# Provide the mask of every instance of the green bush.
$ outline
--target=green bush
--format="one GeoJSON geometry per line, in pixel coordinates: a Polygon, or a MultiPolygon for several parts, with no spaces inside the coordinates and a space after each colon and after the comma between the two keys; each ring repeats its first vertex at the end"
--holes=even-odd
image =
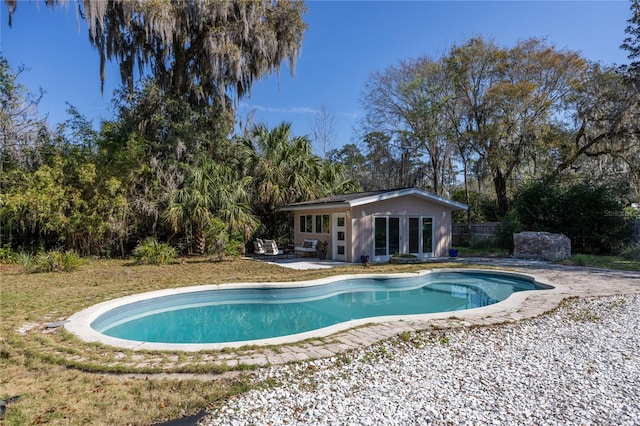
{"type": "Polygon", "coordinates": [[[587,255],[582,254],[578,254],[571,257],[571,261],[573,261],[576,265],[581,266],[587,266],[589,264],[589,260],[587,255]]]}
{"type": "Polygon", "coordinates": [[[147,238],[136,246],[133,252],[133,257],[137,265],[138,264],[145,264],[156,265],[173,263],[177,256],[177,252],[174,248],[167,244],[158,242],[155,238],[147,238]]]}
{"type": "Polygon", "coordinates": [[[413,259],[417,258],[417,256],[412,254],[402,253],[396,253],[391,256],[395,258],[413,259]]]}
{"type": "Polygon", "coordinates": [[[75,252],[71,251],[64,252],[57,250],[51,250],[53,251],[40,252],[36,255],[33,261],[34,265],[34,272],[71,272],[77,270],[84,262],[75,252]]]}
{"type": "Polygon", "coordinates": [[[7,243],[2,247],[0,249],[0,263],[8,264],[12,264],[17,262],[17,254],[12,250],[11,245],[7,243]]]}
{"type": "Polygon", "coordinates": [[[38,252],[34,258],[34,272],[53,272],[57,270],[57,257],[54,251],[45,252],[44,251],[38,252]]]}
{"type": "Polygon", "coordinates": [[[22,266],[23,272],[28,273],[66,272],[71,272],[76,270],[84,264],[84,260],[73,251],[68,251],[64,252],[57,250],[41,251],[34,255],[30,252],[22,251],[16,255],[16,262],[22,266]]]}
{"type": "Polygon", "coordinates": [[[236,258],[242,254],[244,243],[241,237],[237,236],[230,239],[225,246],[224,251],[225,257],[236,258]]]}
{"type": "Polygon", "coordinates": [[[66,272],[70,272],[78,270],[85,262],[78,254],[73,251],[66,251],[68,252],[58,253],[58,264],[61,271],[66,272]]]}
{"type": "Polygon", "coordinates": [[[620,256],[625,259],[628,260],[636,260],[640,261],[640,243],[636,243],[638,244],[632,244],[624,248],[620,251],[620,256]]]}
{"type": "Polygon", "coordinates": [[[212,218],[208,223],[204,230],[206,242],[206,253],[219,259],[224,258],[227,250],[226,247],[229,241],[227,230],[227,225],[221,220],[217,218],[212,218]]]}
{"type": "MultiPolygon", "coordinates": [[[[521,230],[561,233],[570,238],[573,252],[579,253],[606,254],[614,253],[623,244],[628,237],[621,201],[616,197],[617,192],[605,186],[586,183],[579,183],[568,186],[563,186],[557,183],[545,181],[539,181],[524,186],[517,192],[513,205],[512,213],[522,226],[521,230]]],[[[514,222],[514,218],[505,218],[505,230],[514,222]]]]}
{"type": "Polygon", "coordinates": [[[511,253],[512,253],[514,249],[513,234],[523,231],[525,229],[516,211],[510,210],[500,222],[496,231],[495,243],[498,247],[506,249],[511,253]]]}
{"type": "Polygon", "coordinates": [[[455,188],[452,192],[451,196],[452,200],[465,204],[468,204],[469,210],[465,211],[460,210],[452,212],[452,223],[466,223],[468,217],[471,223],[494,221],[498,221],[498,211],[496,199],[474,190],[469,190],[469,200],[467,200],[466,194],[464,188],[455,188]]]}

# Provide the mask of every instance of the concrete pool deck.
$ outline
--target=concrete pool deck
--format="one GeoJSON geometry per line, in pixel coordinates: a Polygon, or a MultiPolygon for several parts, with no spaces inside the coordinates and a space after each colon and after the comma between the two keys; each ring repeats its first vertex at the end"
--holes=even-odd
{"type": "MultiPolygon", "coordinates": [[[[185,364],[221,365],[233,369],[245,365],[267,366],[334,356],[365,347],[407,331],[441,331],[448,328],[496,325],[535,317],[555,309],[565,299],[575,297],[594,297],[640,293],[640,272],[619,271],[565,266],[542,262],[507,259],[474,259],[459,259],[459,263],[471,263],[475,265],[497,267],[510,271],[532,275],[542,282],[557,286],[552,290],[518,293],[509,298],[508,302],[472,310],[433,314],[427,319],[410,319],[368,324],[338,332],[325,337],[308,339],[304,341],[273,346],[239,348],[231,350],[196,353],[183,352],[178,356],[159,357],[142,351],[128,355],[122,354],[124,363],[141,367],[158,367],[167,371],[185,364]]],[[[426,263],[424,269],[430,269],[426,263]]]]}

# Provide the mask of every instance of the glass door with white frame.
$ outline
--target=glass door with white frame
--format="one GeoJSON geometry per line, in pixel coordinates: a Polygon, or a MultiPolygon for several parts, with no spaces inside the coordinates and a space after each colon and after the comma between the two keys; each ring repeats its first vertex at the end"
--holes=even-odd
{"type": "Polygon", "coordinates": [[[408,222],[409,252],[416,255],[426,257],[432,256],[433,250],[433,218],[429,217],[410,217],[408,222]]]}
{"type": "Polygon", "coordinates": [[[392,255],[400,251],[400,217],[374,217],[374,256],[376,261],[387,260],[392,255]]]}
{"type": "Polygon", "coordinates": [[[333,244],[332,248],[333,260],[346,261],[346,213],[334,213],[333,218],[333,229],[332,236],[333,244]]]}

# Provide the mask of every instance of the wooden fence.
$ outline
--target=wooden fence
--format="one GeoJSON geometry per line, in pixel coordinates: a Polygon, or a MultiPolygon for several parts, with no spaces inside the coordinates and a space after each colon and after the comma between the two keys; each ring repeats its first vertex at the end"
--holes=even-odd
{"type": "Polygon", "coordinates": [[[470,244],[493,239],[497,230],[499,223],[497,222],[481,222],[483,223],[461,224],[452,224],[452,246],[465,246],[470,244]]]}
{"type": "MultiPolygon", "coordinates": [[[[462,224],[452,224],[452,242],[453,246],[465,246],[470,244],[493,239],[497,230],[499,223],[497,222],[482,222],[484,223],[462,224]]],[[[640,220],[631,220],[629,224],[631,239],[633,242],[640,243],[640,220]]]]}

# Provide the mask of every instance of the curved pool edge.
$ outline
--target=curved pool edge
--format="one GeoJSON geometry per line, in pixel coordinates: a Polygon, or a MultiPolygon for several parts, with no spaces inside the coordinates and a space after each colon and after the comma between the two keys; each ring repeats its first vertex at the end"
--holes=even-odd
{"type": "Polygon", "coordinates": [[[204,285],[159,290],[127,296],[99,303],[70,316],[64,328],[86,342],[100,343],[120,349],[137,350],[192,352],[230,348],[239,348],[247,346],[264,346],[289,344],[313,338],[323,338],[347,330],[369,324],[389,323],[397,321],[416,322],[427,322],[431,320],[440,320],[454,317],[463,320],[480,314],[488,317],[497,313],[515,309],[525,300],[537,292],[531,290],[514,293],[504,300],[484,307],[436,313],[372,317],[348,321],[330,326],[306,332],[264,339],[233,342],[185,344],[145,342],[121,339],[108,336],[93,329],[90,324],[101,315],[112,309],[128,304],[152,298],[210,290],[226,289],[306,287],[323,285],[352,278],[391,278],[414,277],[437,272],[471,272],[488,273],[519,277],[531,280],[541,287],[545,293],[562,291],[562,286],[550,283],[542,277],[535,274],[492,269],[472,268],[436,268],[428,270],[421,270],[414,273],[364,274],[345,274],[311,280],[286,282],[252,282],[204,285]]]}

